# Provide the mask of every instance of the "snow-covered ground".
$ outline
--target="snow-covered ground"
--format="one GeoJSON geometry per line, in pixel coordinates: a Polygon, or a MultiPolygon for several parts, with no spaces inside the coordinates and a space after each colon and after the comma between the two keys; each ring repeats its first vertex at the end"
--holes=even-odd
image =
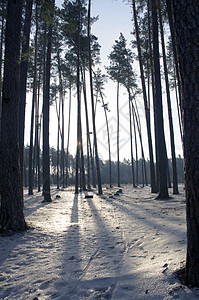
{"type": "Polygon", "coordinates": [[[186,254],[186,234],[185,207],[183,186],[180,186],[180,194],[165,201],[155,200],[154,195],[150,193],[150,187],[143,188],[139,187],[134,189],[131,185],[126,185],[122,187],[123,194],[113,195],[117,189],[105,189],[103,196],[99,196],[95,193],[89,192],[94,198],[85,198],[85,193],[75,197],[73,190],[58,191],[52,188],[52,203],[42,203],[43,198],[40,193],[35,192],[34,196],[28,196],[25,190],[25,216],[30,229],[26,232],[5,237],[0,236],[0,299],[64,299],[68,300],[89,299],[107,299],[122,300],[151,299],[199,299],[199,289],[190,289],[181,284],[176,276],[175,271],[184,265],[186,254]]]}

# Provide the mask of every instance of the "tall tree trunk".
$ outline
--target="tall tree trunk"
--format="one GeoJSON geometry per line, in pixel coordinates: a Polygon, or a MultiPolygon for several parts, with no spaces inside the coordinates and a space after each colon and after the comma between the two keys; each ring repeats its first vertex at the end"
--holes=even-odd
{"type": "Polygon", "coordinates": [[[159,199],[168,199],[169,197],[167,183],[167,175],[165,171],[167,168],[167,163],[166,148],[164,132],[163,116],[162,99],[161,79],[160,74],[159,48],[158,35],[157,9],[157,5],[156,0],[151,0],[152,9],[152,13],[153,35],[153,47],[154,67],[155,89],[155,105],[156,111],[155,111],[157,123],[156,124],[157,136],[158,158],[159,185],[159,195],[156,197],[159,199]]]}
{"type": "Polygon", "coordinates": [[[14,1],[16,0],[9,0],[7,8],[7,17],[5,37],[5,58],[3,86],[2,101],[2,131],[0,137],[0,181],[1,203],[0,217],[1,231],[7,230],[18,231],[26,230],[26,225],[23,212],[23,200],[21,176],[19,148],[19,112],[20,90],[20,72],[19,68],[20,52],[20,43],[21,25],[23,0],[14,1]]]}
{"type": "MultiPolygon", "coordinates": [[[[159,19],[161,36],[162,46],[163,61],[164,67],[165,82],[166,88],[167,98],[168,114],[169,118],[170,138],[171,147],[172,161],[173,181],[173,194],[179,194],[178,187],[177,171],[176,160],[175,148],[174,133],[173,126],[172,111],[171,106],[170,91],[168,75],[168,71],[166,57],[165,45],[164,38],[164,32],[160,7],[160,0],[158,0],[159,19]]],[[[169,169],[168,167],[168,171],[169,173],[169,169]]]]}
{"type": "Polygon", "coordinates": [[[119,140],[119,133],[120,129],[119,122],[120,124],[119,115],[119,80],[117,83],[117,179],[118,187],[120,187],[120,157],[119,140]]]}
{"type": "MultiPolygon", "coordinates": [[[[84,105],[85,109],[86,123],[87,143],[87,187],[89,191],[91,189],[90,182],[90,158],[89,151],[91,143],[90,138],[89,122],[88,111],[87,98],[85,76],[85,68],[80,70],[82,71],[83,95],[84,93],[84,105]]],[[[92,178],[94,174],[93,162],[92,160],[92,178]]]]}
{"type": "Polygon", "coordinates": [[[181,78],[183,97],[181,107],[183,111],[184,139],[185,171],[186,206],[187,222],[187,248],[186,275],[187,283],[199,287],[199,220],[199,184],[199,158],[198,154],[199,144],[199,124],[198,120],[199,102],[199,62],[198,58],[199,48],[198,30],[199,26],[199,4],[198,0],[177,0],[172,0],[177,41],[177,47],[179,62],[180,78],[181,78]]]}
{"type": "MultiPolygon", "coordinates": [[[[33,91],[32,102],[31,119],[30,137],[29,154],[29,195],[33,195],[33,142],[34,120],[35,104],[35,100],[37,96],[36,93],[36,88],[37,90],[36,83],[37,85],[36,72],[34,75],[34,84],[33,91]]],[[[37,56],[35,56],[36,58],[37,60],[37,56]]],[[[36,70],[36,65],[35,67],[36,70]]],[[[36,62],[34,63],[36,64],[36,62]]],[[[37,70],[36,71],[37,73],[37,70]]]]}
{"type": "Polygon", "coordinates": [[[146,165],[145,161],[143,145],[142,139],[141,126],[139,119],[138,111],[136,105],[134,107],[133,101],[132,103],[132,108],[135,118],[135,119],[137,126],[138,133],[140,141],[141,150],[142,160],[142,173],[143,181],[143,185],[144,187],[144,183],[148,184],[147,181],[146,165]]]}
{"type": "MultiPolygon", "coordinates": [[[[77,74],[76,78],[77,82],[76,84],[77,88],[77,137],[76,156],[76,168],[75,185],[75,194],[78,194],[79,176],[80,158],[80,125],[81,107],[80,88],[80,24],[79,24],[77,40],[77,74]]],[[[80,12],[79,13],[80,15],[80,12]]],[[[80,23],[80,20],[79,21],[80,23]]]]}
{"type": "Polygon", "coordinates": [[[112,165],[111,158],[111,152],[110,137],[109,126],[107,113],[107,109],[106,109],[102,93],[100,90],[100,94],[102,102],[102,103],[104,110],[106,123],[107,133],[108,148],[109,156],[109,187],[112,188],[112,172],[111,163],[112,165]]]}
{"type": "Polygon", "coordinates": [[[132,129],[132,120],[131,105],[131,100],[132,102],[130,90],[128,87],[127,91],[128,89],[129,101],[129,111],[130,127],[130,135],[131,151],[131,161],[132,175],[133,187],[135,187],[135,180],[134,165],[133,150],[132,129]]]}
{"type": "Polygon", "coordinates": [[[38,190],[38,192],[40,192],[39,179],[40,174],[38,173],[40,172],[39,167],[40,161],[40,157],[39,152],[40,154],[39,143],[39,113],[40,91],[41,73],[41,66],[40,64],[39,73],[37,87],[37,96],[35,106],[35,150],[34,148],[35,154],[35,182],[37,186],[38,190]]]}
{"type": "Polygon", "coordinates": [[[85,173],[84,161],[83,146],[82,130],[81,117],[80,115],[80,147],[81,163],[81,183],[82,187],[81,185],[83,191],[87,190],[86,189],[85,173]]]}
{"type": "MultiPolygon", "coordinates": [[[[60,142],[58,141],[60,141],[59,137],[60,139],[60,117],[61,105],[61,101],[60,101],[59,102],[59,106],[57,103],[57,98],[55,94],[56,109],[57,115],[57,123],[58,121],[57,128],[57,189],[59,189],[60,185],[60,159],[59,146],[60,142]]],[[[60,97],[59,99],[60,100],[60,97]]]]}
{"type": "Polygon", "coordinates": [[[41,136],[41,117],[40,115],[40,120],[38,128],[38,153],[37,151],[38,159],[38,192],[40,192],[41,188],[41,177],[40,162],[40,152],[41,146],[40,148],[41,136]]]}
{"type": "MultiPolygon", "coordinates": [[[[29,195],[32,195],[33,193],[33,141],[34,123],[34,119],[35,107],[37,96],[37,74],[38,48],[38,22],[37,5],[36,8],[36,28],[35,37],[35,41],[34,66],[34,72],[33,91],[32,102],[31,121],[30,138],[29,157],[29,195]]],[[[24,102],[26,97],[25,95],[25,99],[23,98],[22,102],[21,111],[24,109],[25,109],[24,102]]],[[[23,119],[23,115],[21,115],[21,122],[22,122],[26,119],[23,119]]],[[[24,128],[22,128],[21,129],[24,133],[24,128]]],[[[22,114],[25,113],[25,110],[24,110],[22,114]]],[[[23,148],[23,145],[20,146],[23,148]]]]}
{"type": "Polygon", "coordinates": [[[148,145],[149,149],[150,163],[150,167],[151,187],[151,191],[152,193],[156,192],[155,181],[155,177],[154,162],[153,153],[152,138],[151,133],[150,114],[150,107],[148,103],[147,98],[146,88],[144,74],[143,64],[142,57],[140,41],[139,30],[137,19],[137,16],[135,4],[135,0],[132,0],[133,10],[134,19],[135,27],[136,34],[137,46],[139,61],[140,71],[142,86],[143,97],[145,110],[146,123],[147,127],[148,145]]]}
{"type": "Polygon", "coordinates": [[[156,173],[156,179],[155,188],[155,192],[158,192],[159,188],[159,182],[158,159],[158,155],[157,136],[157,127],[156,123],[157,123],[156,117],[156,113],[155,92],[155,85],[154,70],[153,55],[152,46],[151,27],[151,18],[150,14],[151,8],[151,0],[148,0],[148,26],[149,44],[149,52],[150,64],[151,74],[152,92],[153,103],[154,119],[154,126],[155,144],[155,148],[156,166],[155,165],[156,173]]]}
{"type": "MultiPolygon", "coordinates": [[[[23,182],[23,169],[24,161],[23,163],[24,155],[24,137],[25,117],[26,95],[27,74],[28,68],[28,56],[29,46],[30,34],[31,22],[32,10],[33,0],[26,0],[26,4],[25,19],[23,31],[22,52],[21,56],[22,58],[20,68],[20,93],[19,114],[19,141],[20,157],[20,161],[22,180],[23,182]]],[[[36,27],[38,27],[37,12],[37,3],[36,6],[36,27]]]]}
{"type": "Polygon", "coordinates": [[[133,106],[133,103],[132,106],[132,111],[133,123],[134,133],[135,145],[136,161],[136,171],[135,174],[136,172],[135,180],[137,186],[138,184],[138,154],[137,139],[137,134],[136,130],[135,117],[133,106]]]}
{"type": "Polygon", "coordinates": [[[69,152],[70,136],[70,131],[71,115],[71,108],[72,92],[72,87],[70,82],[69,91],[69,100],[68,117],[68,126],[67,143],[66,160],[66,187],[68,186],[68,182],[69,176],[68,172],[69,162],[69,152]]]}
{"type": "Polygon", "coordinates": [[[0,46],[0,133],[1,131],[1,122],[2,106],[2,70],[3,54],[3,50],[4,34],[4,30],[5,14],[5,0],[2,0],[2,5],[1,3],[2,11],[1,28],[0,46]]]}
{"type": "Polygon", "coordinates": [[[92,70],[92,66],[91,49],[90,30],[90,21],[91,17],[90,16],[91,4],[91,0],[89,0],[88,11],[88,47],[89,65],[90,84],[91,96],[92,115],[93,126],[94,142],[95,151],[96,167],[97,172],[98,188],[98,192],[100,196],[102,193],[101,177],[100,170],[99,160],[98,151],[97,138],[96,134],[95,115],[94,100],[93,89],[92,70]]]}
{"type": "Polygon", "coordinates": [[[58,46],[57,53],[58,66],[59,78],[59,89],[60,97],[62,108],[62,128],[61,133],[62,131],[61,140],[61,171],[62,183],[63,189],[65,186],[65,158],[64,141],[64,126],[65,128],[64,121],[64,98],[63,87],[63,83],[61,69],[60,54],[60,50],[58,46]]]}
{"type": "Polygon", "coordinates": [[[52,27],[54,8],[54,0],[50,1],[46,0],[46,4],[47,2],[51,7],[51,21],[49,25],[48,32],[47,57],[46,55],[46,70],[45,91],[45,96],[43,104],[43,189],[44,201],[47,202],[53,201],[51,200],[50,189],[50,169],[49,148],[49,121],[50,99],[50,81],[51,59],[51,55],[52,33],[52,27]]]}
{"type": "Polygon", "coordinates": [[[182,84],[180,79],[179,66],[177,54],[176,41],[174,26],[173,22],[172,5],[172,0],[167,1],[168,0],[166,0],[167,8],[169,22],[170,28],[171,38],[173,46],[173,52],[175,64],[176,70],[177,79],[178,83],[178,87],[180,107],[182,107],[181,103],[182,101],[182,84]]]}

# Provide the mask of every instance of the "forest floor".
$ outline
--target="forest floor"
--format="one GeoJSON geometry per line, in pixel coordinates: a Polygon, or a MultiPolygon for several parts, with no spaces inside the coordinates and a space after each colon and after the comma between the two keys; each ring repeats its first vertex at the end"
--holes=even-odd
{"type": "Polygon", "coordinates": [[[73,190],[57,190],[52,187],[52,203],[42,203],[43,198],[41,194],[36,192],[30,197],[25,189],[25,212],[26,220],[30,228],[25,232],[0,238],[0,299],[64,299],[68,300],[91,299],[131,300],[144,299],[199,299],[199,289],[187,287],[181,283],[175,272],[184,266],[186,255],[186,234],[184,187],[180,185],[180,194],[172,196],[170,200],[155,200],[155,195],[150,193],[150,187],[140,187],[134,188],[129,185],[123,185],[121,195],[114,195],[118,188],[109,189],[105,187],[103,196],[98,196],[96,192],[88,192],[94,198],[85,198],[86,193],[75,196],[73,190]]]}

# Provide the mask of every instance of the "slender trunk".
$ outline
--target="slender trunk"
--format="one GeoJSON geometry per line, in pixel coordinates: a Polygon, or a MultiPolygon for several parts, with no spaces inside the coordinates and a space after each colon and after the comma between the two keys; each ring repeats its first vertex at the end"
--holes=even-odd
{"type": "MultiPolygon", "coordinates": [[[[86,90],[85,73],[85,69],[83,70],[82,68],[82,78],[83,86],[84,102],[85,112],[86,120],[86,124],[87,142],[87,186],[89,191],[91,189],[90,184],[90,157],[89,153],[90,141],[90,136],[89,123],[88,112],[87,97],[86,90]]],[[[92,177],[94,174],[94,170],[92,165],[92,177]]],[[[93,162],[92,163],[93,165],[93,162]]]]}
{"type": "Polygon", "coordinates": [[[57,99],[55,94],[55,97],[57,117],[58,124],[57,125],[57,189],[59,189],[60,185],[60,180],[59,182],[60,175],[60,171],[59,173],[60,167],[60,162],[59,149],[59,145],[60,129],[60,117],[61,105],[61,101],[59,101],[59,107],[57,104],[57,99]]]}
{"type": "Polygon", "coordinates": [[[79,173],[80,161],[80,122],[81,110],[80,88],[80,28],[77,30],[79,30],[77,40],[77,85],[76,83],[77,87],[77,137],[76,156],[76,169],[75,186],[75,194],[78,194],[79,173]]]}
{"type": "Polygon", "coordinates": [[[62,109],[62,128],[61,133],[62,131],[61,140],[61,171],[62,183],[63,189],[65,186],[65,158],[64,141],[64,106],[64,102],[63,87],[63,83],[61,69],[60,54],[60,50],[58,46],[57,53],[58,66],[59,80],[59,88],[60,98],[62,109]]]}
{"type": "Polygon", "coordinates": [[[138,156],[137,141],[137,135],[136,131],[135,116],[133,107],[133,103],[132,106],[132,110],[133,122],[134,134],[135,144],[136,160],[136,173],[135,180],[137,186],[138,184],[138,156]]]}
{"type": "Polygon", "coordinates": [[[27,189],[28,184],[27,186],[27,174],[26,161],[26,157],[24,154],[24,167],[23,171],[24,175],[24,185],[27,189]]]}
{"type": "Polygon", "coordinates": [[[38,192],[40,192],[41,188],[41,179],[40,164],[40,151],[41,147],[40,149],[41,134],[41,116],[40,119],[38,131],[38,153],[37,151],[38,159],[38,192]]]}
{"type": "Polygon", "coordinates": [[[148,145],[149,149],[150,163],[150,167],[151,187],[151,191],[152,193],[156,191],[155,184],[155,177],[154,162],[153,153],[152,138],[151,133],[150,114],[150,107],[148,102],[147,99],[146,87],[145,82],[143,65],[141,49],[139,32],[139,28],[138,26],[136,9],[135,4],[135,0],[132,0],[133,10],[134,19],[135,27],[136,34],[137,46],[139,61],[140,71],[142,86],[143,97],[145,110],[146,123],[147,127],[148,145]]]}
{"type": "MultiPolygon", "coordinates": [[[[33,140],[34,122],[34,118],[35,106],[37,95],[37,61],[38,49],[37,45],[38,33],[38,21],[37,23],[35,35],[35,45],[34,64],[34,73],[33,92],[32,102],[31,121],[30,138],[29,157],[29,195],[32,195],[33,193],[33,140]]],[[[23,131],[25,130],[23,129],[22,129],[23,131]]],[[[23,144],[22,147],[23,149],[23,144]]]]}
{"type": "Polygon", "coordinates": [[[120,123],[119,118],[119,80],[117,83],[117,179],[118,187],[120,187],[120,159],[119,138],[119,121],[120,123]]]}
{"type": "Polygon", "coordinates": [[[39,118],[39,111],[40,97],[40,93],[41,75],[41,66],[40,64],[39,73],[38,84],[37,93],[36,110],[36,127],[35,131],[36,139],[36,169],[37,179],[36,177],[37,182],[38,192],[40,192],[40,181],[39,183],[40,177],[40,167],[39,169],[40,163],[40,157],[39,134],[40,129],[39,118]]]}
{"type": "Polygon", "coordinates": [[[98,188],[98,192],[100,196],[102,193],[101,177],[100,170],[99,160],[98,153],[98,149],[96,131],[95,119],[94,100],[93,89],[92,70],[92,66],[91,49],[90,30],[90,20],[91,0],[89,0],[88,11],[88,47],[89,65],[90,84],[91,97],[92,115],[93,126],[94,142],[95,151],[96,167],[97,172],[98,188]]]}
{"type": "Polygon", "coordinates": [[[109,151],[108,149],[109,155],[109,187],[112,188],[112,176],[111,163],[112,165],[111,158],[111,153],[110,138],[109,127],[107,114],[107,110],[106,110],[104,101],[103,96],[101,92],[100,90],[100,92],[101,98],[104,110],[106,123],[107,133],[108,147],[109,151]]]}
{"type": "Polygon", "coordinates": [[[86,189],[85,174],[84,160],[83,147],[82,131],[81,116],[80,117],[80,147],[81,163],[81,176],[82,190],[85,191],[86,189]]]}
{"type": "Polygon", "coordinates": [[[132,120],[131,105],[131,95],[129,87],[127,90],[128,90],[129,98],[129,111],[130,127],[130,135],[131,151],[131,161],[132,175],[133,187],[135,187],[135,181],[134,166],[133,151],[133,147],[132,132],[132,120]]]}
{"type": "Polygon", "coordinates": [[[142,139],[142,134],[141,125],[140,118],[138,110],[137,104],[135,101],[135,107],[138,123],[138,132],[140,137],[141,149],[142,156],[143,160],[143,168],[144,172],[143,170],[146,185],[148,185],[148,182],[146,168],[146,162],[144,154],[144,149],[142,139]]]}
{"type": "Polygon", "coordinates": [[[33,140],[34,122],[34,117],[35,107],[36,89],[36,75],[35,73],[33,92],[32,103],[31,120],[30,138],[29,153],[29,195],[33,195],[33,140]]]}
{"type": "MultiPolygon", "coordinates": [[[[50,25],[49,23],[48,32],[48,42],[47,46],[46,65],[45,96],[43,106],[43,189],[44,201],[47,202],[51,202],[50,187],[50,168],[49,147],[49,121],[50,99],[50,82],[51,60],[51,56],[52,34],[52,19],[50,25]]],[[[50,2],[46,0],[47,2],[48,3],[52,5],[51,17],[53,20],[54,4],[54,0],[50,1],[50,2]]]]}
{"type": "MultiPolygon", "coordinates": [[[[172,159],[173,180],[173,194],[179,194],[178,187],[177,171],[176,160],[175,147],[174,134],[173,125],[172,112],[171,105],[170,92],[168,75],[168,71],[166,59],[165,45],[164,38],[164,32],[163,28],[161,12],[160,7],[160,0],[158,0],[159,19],[161,36],[162,46],[163,61],[164,67],[165,82],[166,88],[167,98],[168,114],[169,118],[170,136],[171,149],[172,159]]],[[[169,173],[169,168],[168,171],[169,173]]]]}
{"type": "Polygon", "coordinates": [[[146,182],[146,186],[147,184],[147,180],[146,167],[144,153],[142,138],[141,129],[140,125],[138,112],[135,108],[132,102],[132,107],[134,115],[135,115],[135,119],[137,126],[140,142],[142,158],[142,166],[143,170],[142,168],[143,185],[144,187],[144,182],[146,182]],[[145,177],[145,180],[144,179],[145,177]]]}
{"type": "MultiPolygon", "coordinates": [[[[31,22],[32,10],[33,0],[26,0],[25,23],[24,21],[23,35],[22,52],[21,56],[22,58],[20,68],[20,93],[19,114],[19,139],[20,159],[21,173],[22,179],[22,183],[23,181],[23,169],[24,161],[23,163],[24,155],[24,137],[25,117],[26,95],[27,74],[28,70],[28,56],[29,46],[30,34],[31,22]]],[[[36,7],[36,30],[35,37],[36,39],[38,29],[37,8],[37,4],[36,7]]],[[[36,47],[35,50],[36,52],[36,47]]]]}
{"type": "Polygon", "coordinates": [[[148,25],[149,43],[149,53],[150,63],[151,73],[152,91],[153,102],[154,120],[154,125],[155,143],[155,148],[156,166],[156,180],[154,192],[158,192],[159,186],[159,181],[158,160],[158,156],[157,137],[157,127],[156,123],[157,123],[156,117],[157,117],[156,111],[155,94],[155,86],[154,71],[153,54],[152,47],[151,28],[150,6],[150,1],[152,0],[148,0],[148,25]]]}
{"type": "Polygon", "coordinates": [[[70,135],[70,131],[71,115],[71,105],[72,93],[72,89],[71,84],[70,82],[69,93],[69,107],[68,112],[69,110],[68,115],[68,129],[67,144],[66,161],[66,188],[68,185],[68,181],[69,177],[68,172],[69,162],[68,164],[69,158],[69,151],[70,135]]]}
{"type": "Polygon", "coordinates": [[[4,30],[5,14],[5,0],[2,0],[2,5],[1,3],[2,9],[2,13],[1,26],[1,30],[0,47],[0,133],[1,131],[1,122],[2,106],[2,70],[3,54],[3,48],[4,34],[4,30]]]}
{"type": "Polygon", "coordinates": [[[159,182],[159,195],[156,197],[159,199],[168,199],[169,197],[167,183],[167,176],[165,171],[167,168],[167,163],[166,148],[164,132],[163,116],[162,99],[161,79],[160,74],[159,48],[158,35],[157,9],[156,1],[151,0],[152,8],[152,13],[153,35],[153,54],[154,62],[155,94],[156,116],[157,124],[156,122],[157,128],[157,136],[158,156],[158,160],[159,182]]]}

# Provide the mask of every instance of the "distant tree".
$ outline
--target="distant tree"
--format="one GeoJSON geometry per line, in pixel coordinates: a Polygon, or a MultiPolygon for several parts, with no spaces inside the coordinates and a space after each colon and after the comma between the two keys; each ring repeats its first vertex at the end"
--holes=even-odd
{"type": "Polygon", "coordinates": [[[20,160],[19,151],[19,114],[18,110],[20,98],[19,64],[20,58],[20,44],[21,26],[23,1],[8,0],[5,38],[5,57],[3,85],[2,104],[2,129],[0,137],[0,180],[1,202],[0,221],[1,231],[7,230],[18,231],[26,230],[26,225],[23,212],[23,204],[22,185],[19,160],[20,160]]]}

